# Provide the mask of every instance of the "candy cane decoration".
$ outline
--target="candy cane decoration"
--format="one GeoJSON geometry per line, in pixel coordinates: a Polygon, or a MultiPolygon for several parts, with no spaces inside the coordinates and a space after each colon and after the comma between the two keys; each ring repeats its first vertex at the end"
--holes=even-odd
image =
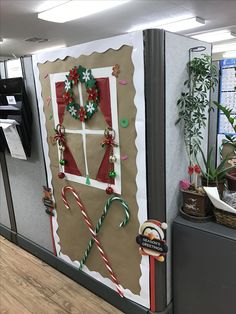
{"type": "MultiPolygon", "coordinates": [[[[125,219],[120,223],[119,227],[123,227],[126,226],[129,220],[130,216],[129,207],[127,203],[121,198],[117,196],[113,196],[109,198],[106,203],[101,216],[99,219],[94,231],[95,234],[97,235],[102,225],[111,206],[114,201],[118,201],[124,209],[125,211],[125,219]]],[[[90,239],[87,248],[81,261],[80,262],[80,270],[82,269],[87,259],[91,249],[94,243],[94,239],[90,239]]]]}
{"type": "Polygon", "coordinates": [[[106,267],[109,272],[112,279],[112,280],[116,286],[118,294],[122,297],[124,297],[124,295],[122,291],[119,283],[114,272],[113,271],[110,265],[109,261],[103,248],[99,241],[95,232],[94,233],[94,228],[92,223],[87,213],[86,209],[82,203],[79,196],[76,191],[72,187],[68,186],[66,186],[62,188],[62,197],[64,204],[67,209],[70,209],[69,203],[67,201],[65,194],[67,191],[72,193],[76,200],[78,206],[79,206],[85,222],[87,225],[90,232],[99,251],[101,256],[104,261],[106,267]]]}

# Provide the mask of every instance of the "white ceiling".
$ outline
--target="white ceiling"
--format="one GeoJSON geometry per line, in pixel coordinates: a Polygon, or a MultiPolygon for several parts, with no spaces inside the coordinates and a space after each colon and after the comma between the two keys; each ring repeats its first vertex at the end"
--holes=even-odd
{"type": "MultiPolygon", "coordinates": [[[[0,37],[6,38],[5,42],[0,46],[0,56],[12,57],[12,53],[18,56],[35,53],[34,51],[56,45],[65,45],[69,46],[80,43],[87,42],[97,39],[109,37],[119,34],[125,33],[135,25],[157,21],[161,23],[167,19],[174,18],[186,18],[196,16],[200,17],[206,20],[206,25],[202,27],[191,30],[191,33],[196,33],[216,29],[226,28],[236,32],[236,0],[132,0],[115,8],[87,17],[62,24],[48,22],[37,19],[37,13],[41,11],[40,6],[45,4],[50,5],[55,5],[55,1],[15,0],[0,0],[0,37]],[[49,41],[45,43],[35,43],[25,42],[26,38],[34,37],[47,38],[49,41]]],[[[186,35],[189,31],[180,33],[186,35]]],[[[58,0],[62,2],[66,0],[58,0]]]]}

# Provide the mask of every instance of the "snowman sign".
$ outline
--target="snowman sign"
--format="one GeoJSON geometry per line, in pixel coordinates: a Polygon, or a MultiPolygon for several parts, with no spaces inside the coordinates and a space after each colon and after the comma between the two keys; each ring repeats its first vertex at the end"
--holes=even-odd
{"type": "Polygon", "coordinates": [[[163,230],[167,229],[167,225],[166,223],[162,223],[156,220],[147,220],[140,226],[139,231],[139,235],[136,237],[136,241],[139,245],[140,246],[139,250],[141,255],[147,255],[151,256],[157,260],[157,261],[162,262],[165,260],[164,256],[165,256],[168,250],[168,248],[164,239],[165,237],[163,230]]]}

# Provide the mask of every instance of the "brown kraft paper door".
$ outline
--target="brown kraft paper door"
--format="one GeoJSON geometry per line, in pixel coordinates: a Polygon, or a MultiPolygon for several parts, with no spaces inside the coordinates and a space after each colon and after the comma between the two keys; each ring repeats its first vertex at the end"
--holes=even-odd
{"type": "MultiPolygon", "coordinates": [[[[139,230],[138,209],[136,198],[137,187],[136,182],[137,169],[136,162],[137,150],[135,144],[136,133],[135,126],[136,108],[134,104],[135,89],[133,83],[133,66],[131,58],[132,47],[124,46],[117,50],[110,49],[103,53],[94,53],[88,56],[82,55],[78,58],[67,57],[66,59],[38,64],[42,89],[42,97],[44,101],[44,111],[46,119],[46,124],[48,139],[50,164],[52,175],[52,184],[56,206],[58,226],[57,233],[60,239],[61,252],[69,256],[72,261],[81,261],[91,236],[73,196],[69,193],[67,197],[71,210],[66,210],[61,195],[61,189],[66,185],[72,186],[78,193],[94,225],[95,225],[100,217],[108,196],[104,191],[93,187],[70,181],[58,179],[58,158],[57,145],[53,145],[49,139],[55,135],[54,128],[54,120],[49,118],[52,113],[52,104],[46,105],[46,98],[51,95],[50,80],[44,78],[49,74],[67,72],[75,66],[81,65],[86,68],[98,68],[112,66],[119,64],[121,71],[117,80],[118,122],[125,117],[129,122],[128,128],[124,128],[119,125],[119,133],[120,139],[119,143],[121,156],[127,154],[128,160],[121,160],[121,182],[122,191],[121,196],[130,206],[130,220],[125,228],[119,228],[119,223],[124,219],[124,211],[118,203],[113,203],[98,235],[100,241],[107,255],[120,284],[135,294],[140,294],[139,280],[141,275],[140,266],[141,259],[135,240],[139,230]],[[119,84],[119,79],[126,80],[126,85],[119,84]]],[[[104,154],[103,150],[100,145],[104,135],[88,135],[87,140],[87,155],[91,178],[95,179],[100,164],[104,154]]],[[[82,155],[82,140],[80,135],[70,134],[67,138],[68,145],[83,176],[85,176],[85,167],[82,155]]],[[[99,253],[94,244],[85,265],[92,271],[96,271],[106,278],[110,278],[109,274],[99,253]]],[[[97,112],[87,124],[87,128],[96,129],[104,129],[107,125],[101,112],[97,112]]],[[[72,129],[81,128],[81,122],[72,118],[66,110],[65,112],[63,125],[72,129]]]]}

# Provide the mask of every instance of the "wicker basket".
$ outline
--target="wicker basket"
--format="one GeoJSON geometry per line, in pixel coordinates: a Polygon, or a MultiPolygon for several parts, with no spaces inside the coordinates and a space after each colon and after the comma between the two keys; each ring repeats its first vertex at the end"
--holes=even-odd
{"type": "Polygon", "coordinates": [[[228,212],[215,208],[213,210],[217,223],[224,225],[231,228],[236,229],[236,214],[235,214],[228,212]]]}

